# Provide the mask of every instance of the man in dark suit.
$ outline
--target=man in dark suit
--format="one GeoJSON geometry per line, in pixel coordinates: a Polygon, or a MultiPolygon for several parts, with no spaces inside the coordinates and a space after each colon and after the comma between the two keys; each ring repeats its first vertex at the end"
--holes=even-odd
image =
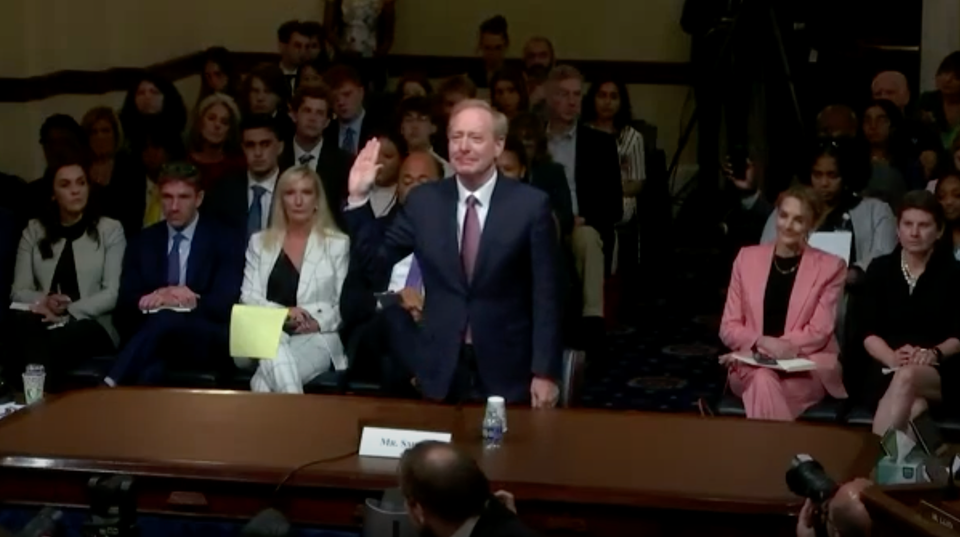
{"type": "Polygon", "coordinates": [[[274,118],[264,115],[247,115],[241,123],[241,144],[247,161],[247,172],[241,175],[225,178],[217,183],[203,204],[203,214],[212,216],[238,233],[243,233],[247,239],[253,234],[266,228],[269,224],[277,182],[281,171],[279,160],[285,146],[281,138],[281,128],[274,118]]]}
{"type": "Polygon", "coordinates": [[[399,465],[399,481],[411,522],[421,535],[431,535],[435,537],[532,537],[537,534],[522,524],[516,514],[511,495],[502,491],[495,494],[491,493],[489,481],[474,459],[452,444],[430,441],[420,443],[405,451],[401,457],[399,465]]]}
{"type": "Polygon", "coordinates": [[[559,65],[551,71],[547,85],[547,96],[549,120],[547,130],[549,151],[553,159],[564,167],[573,205],[574,223],[570,243],[584,287],[583,316],[589,320],[589,332],[602,332],[604,276],[611,264],[614,241],[614,225],[622,218],[623,198],[620,163],[616,141],[612,136],[577,123],[581,108],[583,80],[579,72],[571,66],[559,65]]]}
{"type": "Polygon", "coordinates": [[[280,161],[281,171],[297,165],[306,166],[316,171],[320,177],[331,211],[340,226],[344,223],[340,217],[343,202],[346,197],[350,155],[339,148],[337,144],[337,137],[324,137],[325,131],[330,124],[333,105],[330,93],[323,87],[305,87],[297,91],[291,103],[291,117],[296,127],[293,139],[285,148],[280,161]]]}
{"type": "MultiPolygon", "coordinates": [[[[352,265],[342,288],[340,306],[342,321],[340,335],[350,359],[350,375],[355,379],[379,382],[383,391],[393,396],[403,396],[412,394],[411,378],[413,374],[406,364],[416,363],[420,357],[417,320],[423,305],[422,276],[418,265],[414,270],[415,256],[411,254],[380,275],[376,280],[368,283],[360,266],[352,265]]],[[[413,189],[421,184],[442,179],[441,164],[432,154],[424,152],[412,152],[402,163],[397,188],[397,203],[387,215],[376,220],[375,224],[384,230],[388,229],[413,189]]]]}
{"type": "Polygon", "coordinates": [[[12,211],[0,207],[0,319],[4,316],[9,306],[14,267],[17,253],[18,245],[22,230],[21,222],[12,211]]]}
{"type": "Polygon", "coordinates": [[[228,369],[234,366],[228,354],[228,325],[231,308],[239,299],[243,270],[243,253],[242,236],[225,228],[214,219],[198,215],[198,209],[203,200],[197,168],[185,163],[171,163],[160,173],[159,186],[165,221],[146,228],[126,252],[115,316],[127,342],[104,381],[107,385],[130,384],[155,384],[160,381],[166,360],[175,358],[195,366],[202,364],[216,370],[228,369]]]}
{"type": "Polygon", "coordinates": [[[341,149],[353,157],[373,137],[378,126],[375,119],[364,107],[365,92],[363,83],[359,73],[352,67],[345,65],[337,65],[328,70],[324,75],[324,79],[332,93],[334,104],[333,109],[336,114],[337,119],[331,122],[325,133],[325,138],[332,141],[341,149]]]}
{"type": "Polygon", "coordinates": [[[528,185],[499,178],[494,161],[502,151],[507,130],[506,118],[483,101],[470,100],[460,103],[452,113],[448,131],[450,152],[457,176],[416,187],[380,242],[362,229],[374,220],[367,200],[378,170],[379,140],[372,140],[358,156],[349,176],[349,208],[344,214],[356,243],[353,261],[363,268],[371,280],[413,252],[418,261],[425,289],[420,334],[421,359],[410,366],[424,395],[429,399],[455,401],[476,400],[497,394],[512,402],[530,401],[537,409],[556,405],[562,357],[560,341],[560,305],[556,234],[548,195],[528,185]]]}

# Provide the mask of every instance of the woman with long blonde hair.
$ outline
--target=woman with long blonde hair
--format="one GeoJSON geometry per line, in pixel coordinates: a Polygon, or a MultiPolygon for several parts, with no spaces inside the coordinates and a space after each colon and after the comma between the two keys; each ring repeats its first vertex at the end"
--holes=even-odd
{"type": "Polygon", "coordinates": [[[338,334],[340,323],[339,299],[349,262],[349,238],[337,228],[329,209],[320,178],[311,168],[299,166],[286,170],[278,180],[272,206],[273,216],[269,228],[252,236],[248,245],[241,297],[242,304],[288,309],[288,315],[276,357],[271,360],[261,360],[251,383],[251,390],[259,392],[302,393],[304,384],[331,368],[343,371],[347,365],[345,353],[338,334]]]}

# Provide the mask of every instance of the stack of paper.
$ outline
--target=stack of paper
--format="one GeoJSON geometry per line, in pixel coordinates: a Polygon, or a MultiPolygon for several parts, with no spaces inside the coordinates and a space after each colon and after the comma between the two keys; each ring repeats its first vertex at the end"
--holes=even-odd
{"type": "Polygon", "coordinates": [[[811,360],[800,358],[777,360],[775,364],[764,364],[757,361],[751,356],[734,353],[730,356],[739,361],[757,367],[762,367],[789,372],[800,372],[811,371],[817,369],[816,363],[811,360]]]}

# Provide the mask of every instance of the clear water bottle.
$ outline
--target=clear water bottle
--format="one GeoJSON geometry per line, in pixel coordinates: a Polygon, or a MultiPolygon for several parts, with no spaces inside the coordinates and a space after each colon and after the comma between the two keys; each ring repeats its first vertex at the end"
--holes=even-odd
{"type": "Polygon", "coordinates": [[[502,445],[503,437],[503,420],[496,412],[486,412],[482,425],[483,440],[485,449],[498,449],[502,445]]]}

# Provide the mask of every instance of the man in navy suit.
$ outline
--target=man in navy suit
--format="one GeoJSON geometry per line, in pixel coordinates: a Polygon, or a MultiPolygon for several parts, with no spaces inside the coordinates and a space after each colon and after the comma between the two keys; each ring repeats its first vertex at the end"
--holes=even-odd
{"type": "Polygon", "coordinates": [[[239,299],[244,259],[242,235],[222,226],[213,218],[199,216],[198,209],[203,200],[198,171],[189,163],[173,163],[165,167],[160,176],[159,185],[165,221],[146,228],[126,252],[115,316],[127,342],[104,381],[107,385],[128,384],[156,384],[161,380],[165,360],[175,357],[193,365],[202,364],[216,370],[233,367],[228,352],[228,324],[231,308],[239,299]]]}
{"type": "Polygon", "coordinates": [[[562,358],[559,329],[561,310],[556,238],[549,197],[537,189],[515,181],[499,179],[495,163],[504,146],[508,120],[483,101],[462,101],[453,111],[448,129],[449,151],[457,176],[416,187],[380,241],[373,220],[367,200],[378,170],[379,140],[372,140],[362,149],[350,173],[348,207],[345,216],[356,240],[353,259],[373,280],[412,252],[417,260],[424,288],[420,336],[421,359],[410,366],[425,397],[449,402],[472,401],[499,394],[511,402],[529,401],[538,409],[556,405],[562,358]]]}

